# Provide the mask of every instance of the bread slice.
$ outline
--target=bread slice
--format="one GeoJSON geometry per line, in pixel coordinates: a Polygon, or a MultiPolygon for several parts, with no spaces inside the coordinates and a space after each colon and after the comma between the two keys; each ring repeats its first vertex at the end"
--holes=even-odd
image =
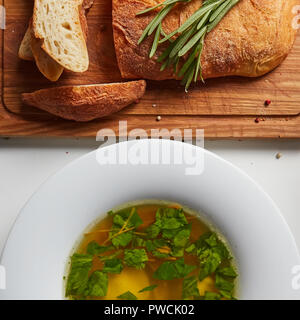
{"type": "MultiPolygon", "coordinates": [[[[40,72],[49,80],[54,82],[58,80],[63,72],[65,68],[62,66],[48,55],[42,48],[42,41],[34,36],[32,28],[31,27],[32,32],[31,39],[31,49],[37,66],[40,72]]],[[[84,9],[82,8],[80,11],[80,21],[84,36],[87,41],[87,37],[88,27],[84,9]]]]}
{"type": "Polygon", "coordinates": [[[32,93],[26,93],[22,94],[22,99],[24,103],[38,108],[65,119],[83,122],[106,116],[116,112],[131,104],[142,97],[144,95],[146,87],[146,83],[143,79],[137,81],[133,81],[121,83],[101,84],[57,87],[39,90],[32,93]]]}
{"type": "MultiPolygon", "coordinates": [[[[29,22],[29,25],[23,38],[19,48],[19,52],[18,54],[20,59],[31,61],[34,61],[34,57],[31,48],[32,27],[30,24],[32,22],[29,22]]],[[[86,18],[85,18],[92,6],[94,2],[94,0],[83,0],[81,13],[84,13],[84,16],[81,14],[81,26],[85,36],[85,39],[87,39],[87,30],[88,28],[86,18]]]]}
{"type": "Polygon", "coordinates": [[[82,2],[82,0],[35,0],[33,18],[33,29],[35,37],[42,40],[42,49],[51,57],[66,69],[76,72],[83,72],[87,70],[89,65],[89,58],[86,43],[80,21],[80,13],[82,2]]]}
{"type": "Polygon", "coordinates": [[[53,59],[41,48],[42,42],[41,40],[36,38],[33,34],[31,37],[31,50],[33,54],[36,64],[36,65],[41,73],[49,80],[54,82],[58,80],[62,74],[64,70],[64,68],[58,63],[53,59]]]}
{"type": "MultiPolygon", "coordinates": [[[[299,0],[242,0],[223,18],[219,24],[206,38],[201,60],[203,77],[208,78],[231,76],[238,76],[255,77],[260,76],[274,69],[285,59],[293,45],[295,39],[296,31],[292,26],[292,21],[295,16],[292,11],[293,7],[299,4],[299,0]]],[[[161,64],[156,61],[165,48],[166,43],[160,46],[156,55],[150,60],[149,55],[153,39],[153,37],[147,39],[138,46],[138,41],[144,29],[157,12],[136,16],[138,12],[158,4],[157,0],[113,0],[113,25],[115,49],[120,70],[123,78],[140,78],[156,80],[172,79],[176,78],[172,67],[160,72],[161,64]]],[[[162,23],[162,27],[165,33],[169,34],[178,27],[201,6],[203,1],[199,0],[194,0],[189,2],[177,5],[167,16],[162,23]]]]}
{"type": "Polygon", "coordinates": [[[31,26],[29,25],[23,38],[19,48],[18,54],[19,58],[25,60],[29,61],[33,61],[34,59],[34,57],[31,48],[31,26]]]}

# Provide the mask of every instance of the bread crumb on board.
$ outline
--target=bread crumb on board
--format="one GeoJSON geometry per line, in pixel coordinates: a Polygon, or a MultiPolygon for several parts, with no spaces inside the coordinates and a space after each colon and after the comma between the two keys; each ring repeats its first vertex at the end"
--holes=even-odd
{"type": "Polygon", "coordinates": [[[282,156],[282,155],[279,151],[276,155],[276,159],[280,159],[282,156]]]}

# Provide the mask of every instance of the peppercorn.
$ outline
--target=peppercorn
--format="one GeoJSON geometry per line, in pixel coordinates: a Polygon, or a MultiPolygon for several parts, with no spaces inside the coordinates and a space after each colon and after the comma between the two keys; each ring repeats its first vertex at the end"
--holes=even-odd
{"type": "Polygon", "coordinates": [[[271,104],[271,100],[266,100],[265,102],[265,106],[269,106],[271,104]]]}

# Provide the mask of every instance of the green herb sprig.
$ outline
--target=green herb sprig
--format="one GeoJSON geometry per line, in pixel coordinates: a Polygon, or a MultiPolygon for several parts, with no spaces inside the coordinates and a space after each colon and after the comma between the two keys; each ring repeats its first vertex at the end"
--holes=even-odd
{"type": "Polygon", "coordinates": [[[177,3],[187,3],[193,0],[167,0],[162,3],[137,13],[137,15],[141,15],[146,14],[156,9],[161,8],[157,14],[147,26],[144,30],[138,42],[139,45],[148,37],[154,33],[154,37],[149,56],[151,59],[155,54],[159,45],[168,41],[168,45],[164,52],[158,57],[157,61],[162,63],[161,71],[172,66],[177,77],[182,78],[181,84],[185,86],[186,93],[192,81],[196,82],[200,78],[203,82],[201,59],[205,38],[209,32],[213,30],[223,18],[240,0],[204,0],[202,6],[197,10],[177,29],[166,35],[162,27],[162,21],[174,7],[177,3]],[[180,60],[184,60],[180,69],[178,68],[180,60]],[[174,40],[175,35],[178,37],[174,40]]]}

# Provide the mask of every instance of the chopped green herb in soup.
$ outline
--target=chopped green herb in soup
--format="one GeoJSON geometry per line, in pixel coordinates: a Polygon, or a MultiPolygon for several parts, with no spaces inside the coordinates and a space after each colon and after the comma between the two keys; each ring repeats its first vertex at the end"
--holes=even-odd
{"type": "Polygon", "coordinates": [[[202,299],[206,300],[235,299],[235,288],[237,273],[233,259],[228,247],[221,238],[196,216],[187,213],[179,206],[138,205],[115,212],[110,211],[107,216],[85,235],[76,252],[71,257],[71,263],[66,285],[66,297],[73,299],[121,299],[125,300],[150,299],[160,300],[171,299],[202,299]]]}

